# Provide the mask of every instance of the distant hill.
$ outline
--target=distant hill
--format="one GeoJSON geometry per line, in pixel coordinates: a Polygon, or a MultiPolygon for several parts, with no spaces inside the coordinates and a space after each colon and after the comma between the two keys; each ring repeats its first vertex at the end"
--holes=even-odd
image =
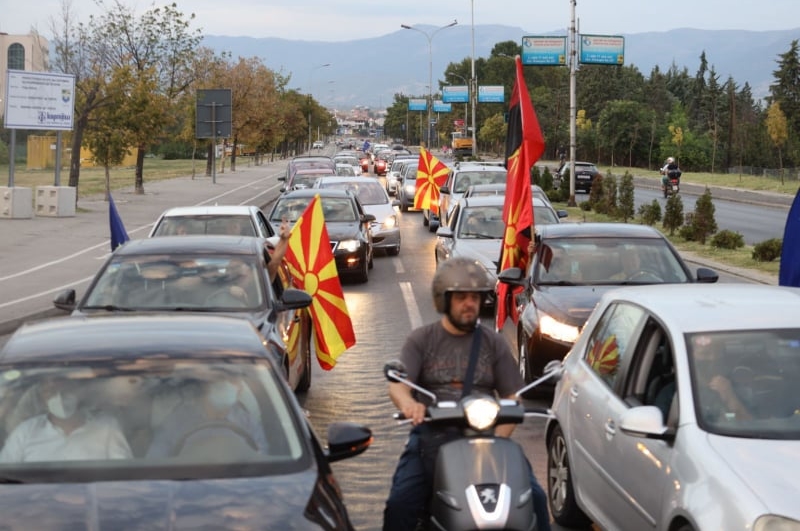
{"type": "MultiPolygon", "coordinates": [[[[417,31],[400,30],[380,37],[340,42],[218,36],[205,36],[202,44],[218,52],[231,52],[234,57],[260,57],[270,69],[292,76],[289,86],[307,94],[311,83],[315,98],[324,105],[343,110],[359,105],[380,108],[390,105],[396,93],[420,96],[427,93],[429,56],[427,39],[417,31]],[[316,68],[329,62],[331,67],[316,68]]],[[[741,30],[710,31],[693,29],[681,29],[625,35],[626,64],[634,65],[647,77],[656,65],[664,72],[674,63],[680,69],[686,67],[692,76],[698,70],[700,54],[705,51],[709,66],[713,65],[723,84],[730,75],[739,86],[748,81],[756,98],[767,96],[779,55],[788,51],[792,39],[800,39],[800,28],[791,30],[757,32],[741,30]]],[[[460,61],[471,56],[471,28],[467,25],[460,25],[440,31],[431,39],[434,88],[447,64],[460,61]]],[[[511,40],[521,42],[523,35],[536,35],[520,28],[497,25],[476,25],[475,30],[475,57],[487,57],[495,43],[511,40]]],[[[434,27],[417,26],[430,34],[434,27]]]]}

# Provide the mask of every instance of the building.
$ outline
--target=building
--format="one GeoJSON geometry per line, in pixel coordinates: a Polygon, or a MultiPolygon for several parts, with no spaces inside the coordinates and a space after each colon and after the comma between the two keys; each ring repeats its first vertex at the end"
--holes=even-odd
{"type": "MultiPolygon", "coordinates": [[[[0,32],[0,100],[4,100],[6,96],[6,70],[21,70],[37,72],[45,72],[49,70],[49,43],[44,37],[36,33],[32,32],[27,35],[12,35],[0,32]]],[[[4,108],[4,103],[0,108],[0,113],[4,108]]]]}

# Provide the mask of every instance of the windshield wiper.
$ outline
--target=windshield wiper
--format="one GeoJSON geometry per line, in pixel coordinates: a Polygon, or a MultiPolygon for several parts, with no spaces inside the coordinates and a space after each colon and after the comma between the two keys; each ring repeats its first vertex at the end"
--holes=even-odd
{"type": "Polygon", "coordinates": [[[112,304],[106,304],[108,305],[103,305],[85,306],[81,309],[86,310],[96,310],[117,311],[135,311],[135,309],[130,308],[116,305],[112,304]]]}
{"type": "Polygon", "coordinates": [[[575,283],[570,281],[562,280],[558,280],[560,281],[539,282],[538,285],[541,286],[573,286],[578,285],[575,283]]]}
{"type": "Polygon", "coordinates": [[[477,233],[465,233],[465,234],[461,236],[465,236],[477,239],[500,239],[493,236],[485,234],[477,233]]]}
{"type": "Polygon", "coordinates": [[[8,477],[0,476],[0,484],[23,484],[28,482],[19,478],[12,477],[8,477]]]}

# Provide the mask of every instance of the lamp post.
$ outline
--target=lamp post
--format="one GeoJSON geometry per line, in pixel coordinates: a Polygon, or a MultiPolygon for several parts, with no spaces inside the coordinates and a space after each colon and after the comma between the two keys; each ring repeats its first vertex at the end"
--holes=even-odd
{"type": "Polygon", "coordinates": [[[309,74],[309,102],[308,125],[308,149],[310,153],[312,141],[312,128],[311,121],[313,104],[313,74],[315,70],[321,68],[330,66],[330,62],[325,64],[318,65],[312,68],[309,74]]]}
{"type": "MultiPolygon", "coordinates": [[[[468,88],[468,101],[469,101],[471,93],[468,80],[464,77],[458,74],[449,71],[448,75],[461,79],[468,88]]],[[[466,102],[464,105],[464,119],[465,135],[468,130],[467,123],[468,125],[468,105],[466,102]]]]}
{"type": "Polygon", "coordinates": [[[426,37],[428,43],[429,59],[429,83],[428,85],[429,91],[427,107],[427,148],[431,150],[431,125],[433,100],[432,87],[432,38],[441,30],[457,25],[457,20],[454,20],[453,22],[447,25],[440,27],[429,33],[414,27],[405,24],[401,24],[401,28],[416,31],[422,34],[426,37]]]}
{"type": "Polygon", "coordinates": [[[476,107],[477,93],[478,89],[475,68],[475,34],[474,11],[474,0],[471,0],[471,72],[470,95],[472,126],[472,157],[475,158],[477,153],[476,126],[476,107]]]}

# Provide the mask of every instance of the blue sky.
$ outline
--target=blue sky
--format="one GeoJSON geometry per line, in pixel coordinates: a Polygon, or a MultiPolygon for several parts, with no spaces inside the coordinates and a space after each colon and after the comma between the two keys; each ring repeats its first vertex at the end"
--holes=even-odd
{"type": "MultiPolygon", "coordinates": [[[[181,12],[197,14],[193,27],[202,29],[205,34],[329,41],[346,41],[385,35],[399,30],[401,24],[413,25],[443,26],[456,19],[461,26],[489,24],[515,26],[533,34],[564,30],[570,24],[570,0],[225,0],[175,0],[181,12]]],[[[624,34],[685,28],[717,30],[732,29],[760,31],[800,28],[800,0],[579,0],[576,5],[580,33],[595,34],[624,34]]],[[[58,19],[64,1],[70,4],[73,15],[78,21],[86,21],[89,15],[103,11],[91,0],[1,0],[0,33],[26,33],[32,28],[49,37],[52,19],[58,19]]],[[[137,15],[153,5],[153,1],[119,0],[124,5],[133,6],[137,15]]],[[[154,5],[162,5],[173,0],[161,0],[154,5]]]]}

